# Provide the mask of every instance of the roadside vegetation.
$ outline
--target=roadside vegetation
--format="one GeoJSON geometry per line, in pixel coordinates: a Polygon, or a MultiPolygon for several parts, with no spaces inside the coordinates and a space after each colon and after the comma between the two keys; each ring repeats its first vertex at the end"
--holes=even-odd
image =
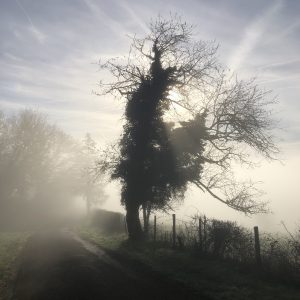
{"type": "Polygon", "coordinates": [[[17,268],[17,259],[21,252],[29,235],[28,233],[22,233],[0,232],[0,299],[9,299],[12,291],[12,284],[17,268]]]}
{"type": "MultiPolygon", "coordinates": [[[[114,257],[130,268],[135,268],[157,273],[170,280],[183,284],[189,288],[196,290],[210,298],[215,300],[224,299],[244,299],[300,299],[299,278],[296,277],[298,266],[293,266],[295,273],[292,273],[291,266],[286,259],[291,251],[290,247],[283,239],[276,242],[272,249],[273,253],[267,253],[269,248],[275,241],[275,236],[263,236],[262,247],[263,256],[266,267],[262,269],[258,268],[253,261],[243,262],[229,258],[214,255],[209,250],[205,253],[194,244],[187,245],[183,248],[172,248],[171,244],[164,240],[140,242],[131,242],[127,240],[127,236],[122,233],[106,233],[95,227],[90,227],[86,226],[79,229],[79,234],[84,238],[96,244],[107,251],[114,257]],[[273,264],[271,269],[270,259],[273,258],[273,264]],[[277,267],[277,271],[274,273],[275,268],[273,265],[277,267]]],[[[207,234],[211,240],[213,232],[213,230],[207,234]]],[[[229,223],[225,223],[228,229],[229,223]]],[[[210,243],[210,249],[214,248],[210,243]]]]}

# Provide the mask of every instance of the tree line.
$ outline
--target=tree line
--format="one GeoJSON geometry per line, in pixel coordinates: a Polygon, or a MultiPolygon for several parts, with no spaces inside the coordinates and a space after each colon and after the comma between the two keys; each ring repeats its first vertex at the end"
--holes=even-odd
{"type": "Polygon", "coordinates": [[[23,110],[14,115],[10,116],[0,113],[0,226],[4,227],[16,224],[16,226],[26,226],[30,224],[40,224],[58,217],[66,217],[74,205],[74,200],[80,198],[84,200],[89,211],[92,205],[105,200],[102,181],[93,173],[97,150],[97,145],[88,133],[83,141],[78,141],[47,120],[47,116],[32,110],[23,110]]]}

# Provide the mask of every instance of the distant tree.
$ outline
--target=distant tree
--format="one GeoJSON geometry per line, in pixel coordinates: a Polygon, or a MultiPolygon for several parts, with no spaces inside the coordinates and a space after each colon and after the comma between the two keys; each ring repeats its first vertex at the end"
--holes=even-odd
{"type": "Polygon", "coordinates": [[[100,177],[96,170],[96,163],[98,159],[98,151],[96,142],[94,141],[89,133],[87,133],[83,141],[82,153],[82,157],[81,161],[82,165],[82,184],[83,182],[82,192],[86,203],[87,215],[90,215],[91,210],[93,206],[103,204],[108,196],[104,192],[104,187],[101,175],[100,177]]]}
{"type": "Polygon", "coordinates": [[[23,222],[32,222],[35,220],[44,221],[46,217],[50,217],[54,214],[60,214],[81,191],[79,190],[80,174],[77,169],[79,154],[80,154],[78,144],[61,130],[48,122],[46,116],[31,110],[24,110],[11,117],[5,117],[3,113],[0,114],[0,221],[4,222],[19,222],[22,218],[23,222]]]}
{"type": "Polygon", "coordinates": [[[235,182],[232,171],[232,163],[251,164],[247,150],[255,150],[268,159],[273,159],[278,151],[274,143],[271,132],[273,125],[270,115],[269,105],[273,103],[273,99],[268,100],[267,93],[259,89],[253,80],[241,81],[228,77],[227,71],[221,67],[216,58],[217,47],[211,43],[193,40],[193,27],[181,21],[179,17],[174,16],[170,21],[160,18],[150,24],[150,33],[142,39],[134,37],[128,57],[124,59],[111,59],[100,65],[102,69],[109,71],[116,80],[108,83],[100,82],[102,94],[111,93],[125,98],[126,102],[124,131],[119,144],[119,152],[107,150],[100,165],[101,170],[110,171],[112,179],[120,180],[122,187],[121,200],[127,211],[126,217],[130,239],[140,239],[143,235],[139,217],[139,209],[143,207],[145,228],[151,209],[169,209],[173,200],[182,199],[189,184],[193,184],[234,209],[250,214],[265,211],[265,203],[256,200],[259,192],[251,182],[235,182]]]}

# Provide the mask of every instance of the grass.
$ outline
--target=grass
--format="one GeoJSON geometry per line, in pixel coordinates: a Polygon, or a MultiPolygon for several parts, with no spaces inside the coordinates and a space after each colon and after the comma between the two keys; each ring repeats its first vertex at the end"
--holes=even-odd
{"type": "Polygon", "coordinates": [[[121,246],[127,239],[127,236],[124,234],[115,234],[109,235],[95,228],[86,226],[82,226],[79,228],[75,229],[79,234],[81,237],[94,243],[108,250],[118,250],[121,246]]]}
{"type": "Polygon", "coordinates": [[[140,243],[136,244],[128,243],[125,235],[108,235],[94,229],[86,227],[79,230],[79,234],[84,238],[93,242],[112,253],[127,259],[132,262],[139,263],[160,274],[169,279],[182,283],[186,286],[199,291],[210,298],[216,300],[248,300],[257,299],[261,300],[278,299],[287,300],[300,299],[300,289],[278,282],[274,282],[253,267],[247,267],[233,262],[217,260],[191,251],[182,251],[170,249],[158,244],[154,247],[153,243],[140,243]]]}
{"type": "Polygon", "coordinates": [[[16,260],[20,253],[29,235],[30,234],[24,233],[6,233],[0,232],[0,299],[8,299],[9,297],[12,281],[15,275],[16,269],[16,260]]]}

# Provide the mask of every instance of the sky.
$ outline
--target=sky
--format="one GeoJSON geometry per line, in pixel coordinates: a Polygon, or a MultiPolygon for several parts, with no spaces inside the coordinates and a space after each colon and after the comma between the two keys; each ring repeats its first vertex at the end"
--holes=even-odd
{"type": "MultiPolygon", "coordinates": [[[[129,36],[144,36],[148,31],[148,22],[159,15],[166,16],[176,13],[189,23],[195,24],[196,38],[209,41],[215,41],[219,46],[218,56],[221,62],[240,78],[257,77],[257,81],[263,89],[272,90],[278,101],[275,116],[280,128],[276,133],[278,144],[281,149],[280,162],[269,163],[262,161],[260,167],[255,170],[244,170],[243,172],[256,180],[263,182],[261,186],[265,191],[273,214],[256,216],[249,218],[226,207],[193,188],[187,193],[185,204],[178,208],[178,214],[186,216],[201,212],[210,217],[235,220],[247,226],[258,225],[267,230],[281,230],[280,222],[285,221],[291,228],[300,223],[300,156],[300,103],[299,99],[300,93],[300,1],[292,0],[252,0],[184,0],[165,1],[127,0],[0,0],[0,109],[6,113],[11,114],[23,108],[32,108],[48,115],[50,120],[70,134],[81,140],[87,131],[102,145],[112,142],[118,138],[121,132],[124,103],[109,96],[101,97],[95,95],[101,76],[97,62],[113,57],[127,55],[130,44],[129,36]]],[[[121,211],[118,186],[109,184],[107,188],[110,196],[105,208],[121,211]]]]}

